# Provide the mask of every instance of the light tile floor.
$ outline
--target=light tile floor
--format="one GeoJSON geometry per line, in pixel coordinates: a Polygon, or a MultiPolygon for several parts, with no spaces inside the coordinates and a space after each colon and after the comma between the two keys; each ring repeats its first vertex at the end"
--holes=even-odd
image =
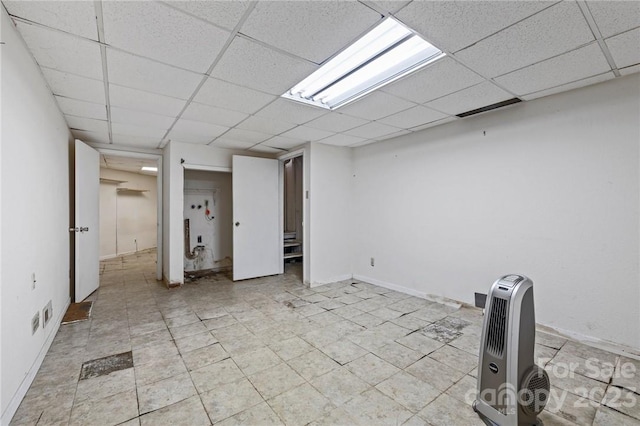
{"type": "MultiPolygon", "coordinates": [[[[482,425],[470,406],[476,387],[477,356],[482,320],[481,311],[471,308],[453,308],[353,280],[308,289],[300,283],[299,268],[290,267],[284,275],[234,283],[222,274],[169,290],[155,280],[155,252],[146,252],[101,263],[101,287],[92,297],[95,301],[91,320],[61,327],[34,381],[11,424],[134,425],[267,425],[276,424],[299,425],[482,425]],[[105,375],[79,380],[83,362],[132,350],[133,367],[105,375]]],[[[639,380],[630,370],[640,371],[640,362],[538,331],[535,358],[550,372],[554,394],[541,417],[546,425],[640,425],[639,380]]]]}

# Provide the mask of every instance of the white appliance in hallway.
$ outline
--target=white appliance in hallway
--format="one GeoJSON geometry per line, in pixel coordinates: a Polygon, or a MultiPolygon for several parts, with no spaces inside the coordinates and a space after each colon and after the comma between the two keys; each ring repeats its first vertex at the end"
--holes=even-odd
{"type": "Polygon", "coordinates": [[[279,160],[234,155],[232,159],[233,228],[233,280],[239,280],[283,273],[283,266],[282,259],[283,253],[282,226],[280,214],[279,178],[280,164],[279,160]]]}
{"type": "Polygon", "coordinates": [[[79,302],[85,299],[99,287],[99,180],[100,176],[99,167],[99,153],[81,141],[76,139],[75,144],[75,223],[69,230],[75,234],[75,294],[74,301],[79,302]]]}

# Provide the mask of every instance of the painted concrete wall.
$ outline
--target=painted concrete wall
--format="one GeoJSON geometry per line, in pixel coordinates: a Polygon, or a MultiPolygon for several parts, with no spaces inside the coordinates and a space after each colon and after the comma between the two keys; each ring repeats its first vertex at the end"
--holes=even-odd
{"type": "Polygon", "coordinates": [[[352,250],[352,228],[351,224],[353,191],[352,182],[352,149],[348,148],[325,145],[318,143],[310,143],[310,187],[310,282],[312,286],[351,278],[352,274],[351,262],[352,250]]]}
{"type": "Polygon", "coordinates": [[[1,232],[0,301],[1,305],[0,324],[1,333],[0,374],[1,380],[0,403],[2,415],[0,424],[8,424],[35,375],[52,340],[69,301],[70,290],[69,233],[69,147],[71,136],[62,115],[37,66],[4,10],[0,8],[1,19],[2,59],[1,88],[2,93],[1,132],[1,232]],[[42,309],[52,300],[53,316],[45,328],[41,325],[32,336],[31,319],[37,311],[42,319],[42,309]],[[32,288],[32,273],[36,275],[36,287],[32,288]]]}
{"type": "Polygon", "coordinates": [[[534,281],[537,322],[571,333],[640,348],[639,219],[640,76],[636,75],[534,101],[354,150],[353,274],[374,283],[399,287],[415,294],[435,294],[473,304],[473,292],[487,292],[495,279],[508,272],[529,275],[534,281]],[[370,266],[370,257],[375,257],[375,267],[370,266]]]}
{"type": "MultiPolygon", "coordinates": [[[[211,234],[203,237],[206,243],[207,250],[198,261],[190,260],[185,257],[185,270],[190,271],[209,269],[217,269],[231,266],[231,258],[233,254],[233,230],[231,173],[185,170],[185,177],[184,184],[185,192],[197,193],[199,191],[203,194],[213,195],[216,204],[209,207],[214,219],[209,222],[201,220],[199,224],[207,224],[203,229],[211,234]]],[[[197,244],[196,237],[197,223],[193,220],[191,233],[192,249],[197,244]]],[[[202,211],[198,210],[196,215],[203,218],[202,211]]]]}
{"type": "Polygon", "coordinates": [[[157,243],[156,235],[157,231],[157,182],[155,176],[102,168],[99,173],[102,178],[126,181],[120,184],[108,183],[100,183],[100,255],[103,259],[156,247],[157,243]],[[145,193],[118,192],[117,188],[147,189],[145,193]]]}

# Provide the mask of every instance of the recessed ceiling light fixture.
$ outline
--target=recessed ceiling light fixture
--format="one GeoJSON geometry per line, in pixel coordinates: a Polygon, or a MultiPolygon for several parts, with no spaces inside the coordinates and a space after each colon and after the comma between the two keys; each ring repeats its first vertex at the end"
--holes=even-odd
{"type": "Polygon", "coordinates": [[[141,169],[141,171],[156,172],[158,171],[157,167],[145,166],[144,165],[141,169]]]}
{"type": "Polygon", "coordinates": [[[393,18],[388,17],[380,24],[326,63],[309,76],[285,93],[282,97],[332,110],[336,109],[427,65],[445,56],[443,52],[426,41],[413,31],[393,18]]]}

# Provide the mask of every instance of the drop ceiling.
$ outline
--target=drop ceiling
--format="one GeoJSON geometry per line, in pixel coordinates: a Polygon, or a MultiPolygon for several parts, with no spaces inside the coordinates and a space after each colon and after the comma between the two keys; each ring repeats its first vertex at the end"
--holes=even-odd
{"type": "Polygon", "coordinates": [[[100,167],[103,168],[128,172],[146,175],[152,175],[154,176],[158,173],[151,171],[141,171],[142,167],[157,167],[157,163],[155,160],[139,158],[124,157],[108,154],[100,154],[100,167]]]}
{"type": "Polygon", "coordinates": [[[513,98],[529,100],[593,84],[640,71],[640,2],[630,1],[249,1],[2,1],[39,66],[74,136],[87,142],[104,143],[136,148],[161,148],[171,141],[276,154],[310,141],[342,146],[360,146],[457,120],[457,114],[513,98]],[[444,59],[333,112],[283,99],[279,96],[390,14],[448,54],[444,59]]]}

